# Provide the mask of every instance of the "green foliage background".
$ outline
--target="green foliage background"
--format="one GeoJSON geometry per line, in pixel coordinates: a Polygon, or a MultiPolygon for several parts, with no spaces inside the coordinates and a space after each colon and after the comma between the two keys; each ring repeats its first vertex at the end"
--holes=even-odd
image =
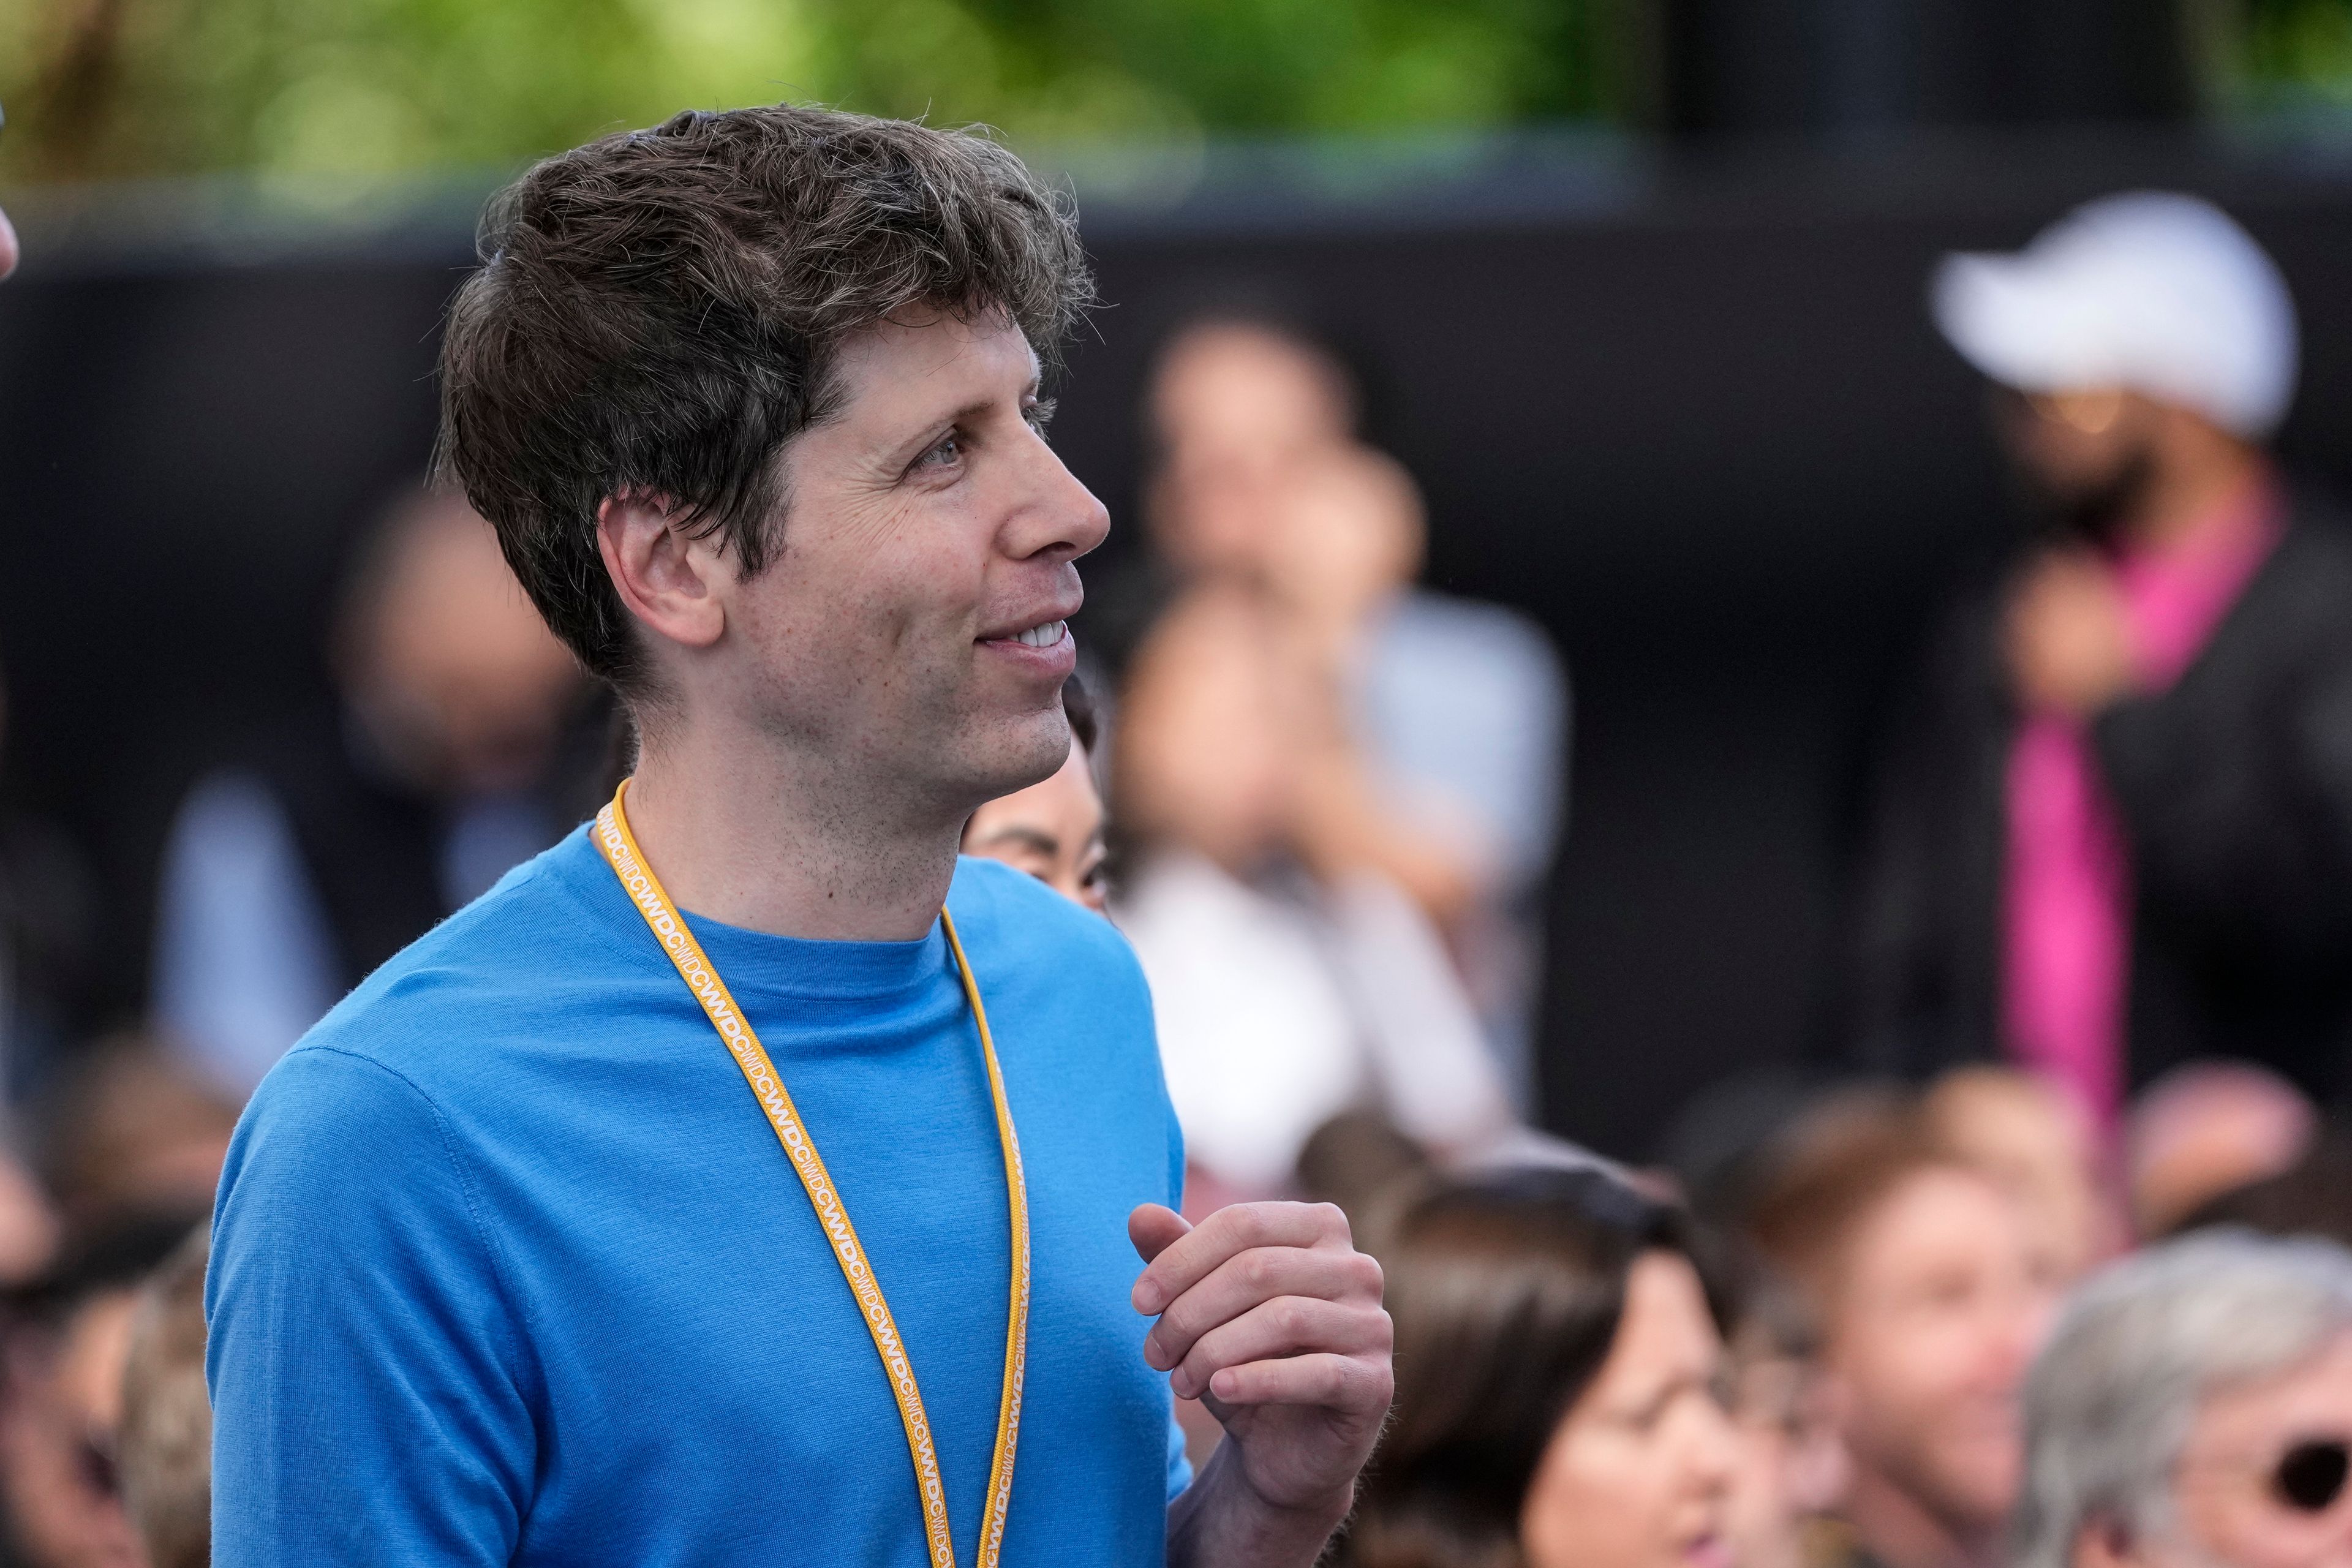
{"type": "MultiPolygon", "coordinates": [[[[988,121],[1024,143],[1132,140],[1180,142],[1216,133],[1486,127],[1534,121],[1626,121],[1641,96],[1642,33],[1657,0],[0,0],[0,96],[11,121],[0,145],[0,177],[12,183],[229,171],[356,176],[511,164],[610,129],[649,122],[681,106],[715,107],[792,98],[950,122],[988,121]]],[[[2182,0],[2206,24],[2219,103],[2239,109],[2352,105],[2352,0],[2182,0]]]]}
{"type": "Polygon", "coordinates": [[[1609,119],[1620,110],[1609,0],[0,0],[0,99],[10,113],[0,172],[20,181],[229,170],[356,175],[514,163],[608,130],[649,122],[682,106],[718,107],[791,98],[949,122],[986,121],[1024,141],[1192,138],[1213,132],[1495,124],[1531,119],[1609,119]]]}

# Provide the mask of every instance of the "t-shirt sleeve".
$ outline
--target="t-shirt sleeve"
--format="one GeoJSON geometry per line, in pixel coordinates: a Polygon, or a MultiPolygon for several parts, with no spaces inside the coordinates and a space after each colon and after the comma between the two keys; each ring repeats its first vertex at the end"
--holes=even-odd
{"type": "MultiPolygon", "coordinates": [[[[1168,1155],[1168,1184],[1164,1202],[1172,1209],[1182,1211],[1187,1165],[1182,1128],[1161,1082],[1159,1096],[1165,1121],[1168,1155]]],[[[1167,1435],[1167,1496],[1171,1505],[1191,1486],[1195,1474],[1187,1456],[1187,1435],[1176,1415],[1171,1394],[1167,1435]]],[[[1153,1060],[1157,1061],[1156,1022],[1149,991],[1145,987],[1142,1009],[1145,1028],[1153,1044],[1153,1060]]]]}
{"type": "Polygon", "coordinates": [[[1182,1130],[1171,1103],[1166,1109],[1167,1139],[1169,1152],[1169,1179],[1167,1194],[1164,1201],[1169,1207],[1181,1212],[1184,1199],[1187,1169],[1185,1146],[1182,1130]]]}
{"type": "Polygon", "coordinates": [[[514,1551],[534,1475],[535,1429],[520,1367],[518,1331],[469,1181],[439,1111],[406,1078],[365,1058],[316,1045],[291,1055],[262,1086],[235,1136],[216,1206],[207,1292],[207,1374],[215,1411],[214,1560],[237,1563],[507,1564],[514,1551]]]}

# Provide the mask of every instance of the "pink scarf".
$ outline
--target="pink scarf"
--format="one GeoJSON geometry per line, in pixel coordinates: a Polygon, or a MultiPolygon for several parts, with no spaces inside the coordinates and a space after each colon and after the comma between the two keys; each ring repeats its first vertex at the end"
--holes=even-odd
{"type": "MultiPolygon", "coordinates": [[[[2039,712],[2027,715],[2015,738],[2007,770],[2008,838],[2005,872],[2002,1023],[2007,1049],[2024,1066],[2069,1091],[2106,1131],[2116,1126],[2124,1093],[2125,1013],[2129,981],[2132,887],[2127,848],[2119,819],[2097,771],[2084,723],[2069,715],[2039,712]]],[[[2173,684],[2199,655],[2284,532],[2283,509],[2273,486],[2264,481],[2166,549],[2127,551],[2115,564],[2134,652],[2137,691],[2159,693],[2173,684]]]]}

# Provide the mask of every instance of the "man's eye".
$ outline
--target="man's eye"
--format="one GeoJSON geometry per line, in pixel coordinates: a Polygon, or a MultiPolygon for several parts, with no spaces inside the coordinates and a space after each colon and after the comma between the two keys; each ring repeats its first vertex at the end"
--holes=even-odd
{"type": "Polygon", "coordinates": [[[1024,417],[1033,429],[1042,437],[1046,434],[1057,407],[1056,402],[1052,399],[1039,399],[1024,409],[1024,417]]]}
{"type": "Polygon", "coordinates": [[[950,433],[925,452],[918,460],[918,466],[950,466],[961,459],[962,453],[961,442],[959,435],[950,433]]]}

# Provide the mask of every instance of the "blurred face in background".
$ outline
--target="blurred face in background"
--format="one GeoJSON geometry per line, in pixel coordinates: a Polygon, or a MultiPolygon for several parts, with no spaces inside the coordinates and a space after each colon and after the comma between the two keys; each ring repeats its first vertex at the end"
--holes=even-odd
{"type": "Polygon", "coordinates": [[[1352,445],[1330,449],[1298,464],[1273,487],[1259,553],[1263,577],[1277,599],[1311,634],[1345,635],[1408,585],[1420,567],[1425,541],[1425,519],[1418,489],[1400,464],[1371,448],[1352,445]]]}
{"type": "MultiPolygon", "coordinates": [[[[2144,1543],[2127,1554],[2127,1562],[2157,1568],[2352,1568],[2352,1486],[2346,1478],[2346,1445],[2352,1442],[2352,1334],[2344,1334],[2315,1358],[2277,1375],[2207,1396],[2197,1411],[2176,1471],[2174,1510],[2177,1540],[2144,1543]]],[[[2077,1556],[2081,1568],[2106,1568],[2116,1560],[2093,1543],[2077,1556]]]]}
{"type": "Polygon", "coordinates": [[[2301,1159],[2317,1133],[2318,1115],[2311,1101],[2284,1079],[2243,1063],[2208,1062],[2177,1068],[2146,1090],[2133,1108],[2125,1135],[2132,1217],[2143,1237],[2166,1235],[2207,1204],[2241,1187],[2285,1173],[2301,1159]]]}
{"type": "Polygon", "coordinates": [[[1213,589],[1192,595],[1166,615],[1132,663],[1117,746],[1122,816],[1152,838],[1190,848],[1237,874],[1247,873],[1279,838],[1291,796],[1286,773],[1294,750],[1283,662],[1266,656],[1277,628],[1251,595],[1213,589]]]}
{"type": "Polygon", "coordinates": [[[982,805],[967,824],[961,852],[1000,860],[1037,878],[1067,898],[1100,913],[1106,910],[1108,889],[1105,876],[1104,805],[1094,781],[1087,750],[1074,739],[1063,767],[1045,781],[982,805]]]}
{"type": "Polygon", "coordinates": [[[1892,1488],[1948,1531],[1966,1536],[1997,1529],[2017,1496],[2021,1459],[2020,1384],[2050,1316],[2051,1292],[2032,1264],[2028,1240],[2012,1201],[1988,1178],[1966,1169],[1937,1167],[1916,1172],[1895,1185],[1854,1224],[1824,1303],[1825,1366],[1854,1466],[1892,1488]]]}
{"type": "Polygon", "coordinates": [[[2166,411],[2141,395],[2117,388],[2089,388],[2060,393],[2027,395],[2005,392],[1998,395],[1996,427],[2009,453],[2033,490],[2073,531],[2094,538],[2104,538],[2144,493],[2154,476],[2166,411]]]}
{"type": "Polygon", "coordinates": [[[6,1405],[0,1412],[0,1480],[19,1559],[32,1568],[141,1568],[144,1558],[116,1488],[110,1456],[121,1416],[123,1368],[127,1358],[133,1299],[130,1291],[104,1291],[80,1304],[54,1335],[36,1330],[19,1330],[7,1345],[6,1405]]]}
{"type": "Polygon", "coordinates": [[[1844,1489],[1850,1465],[1818,1369],[1811,1361],[1773,1344],[1761,1325],[1752,1323],[1737,1335],[1734,1417],[1738,1431],[1738,1460],[1728,1504],[1727,1531],[1736,1568],[1801,1568],[1808,1562],[1805,1533],[1809,1522],[1832,1509],[1844,1489]]]}
{"type": "Polygon", "coordinates": [[[1736,1460],[1734,1430],[1718,1396],[1725,1354],[1695,1269],[1679,1255],[1656,1250],[1641,1256],[1631,1269],[1622,1315],[1603,1367],[1562,1419],[1537,1468],[1521,1515],[1522,1548],[1529,1568],[1733,1568],[1727,1536],[1727,1506],[1736,1460]]]}
{"type": "Polygon", "coordinates": [[[1350,440],[1354,417],[1351,396],[1340,371],[1314,350],[1266,329],[1239,324],[1210,324],[1182,333],[1163,354],[1149,395],[1150,416],[1161,463],[1149,508],[1157,543],[1171,562],[1185,574],[1255,572],[1272,487],[1297,463],[1350,440]]]}
{"type": "Polygon", "coordinates": [[[546,627],[507,566],[488,524],[458,501],[439,499],[390,525],[396,531],[377,563],[378,580],[363,585],[339,638],[339,667],[347,697],[388,759],[417,784],[455,793],[486,793],[526,786],[545,764],[581,678],[573,660],[546,627]]]}
{"type": "Polygon", "coordinates": [[[1927,1116],[1940,1141],[2007,1190],[2025,1227],[2036,1268],[2056,1287],[2070,1284],[2115,1250],[2121,1223],[2101,1194],[2095,1170],[2096,1150],[2089,1120],[2067,1096],[2029,1075],[2006,1068],[1979,1067],[1955,1070],[1938,1081],[1927,1100],[1927,1116]]]}

